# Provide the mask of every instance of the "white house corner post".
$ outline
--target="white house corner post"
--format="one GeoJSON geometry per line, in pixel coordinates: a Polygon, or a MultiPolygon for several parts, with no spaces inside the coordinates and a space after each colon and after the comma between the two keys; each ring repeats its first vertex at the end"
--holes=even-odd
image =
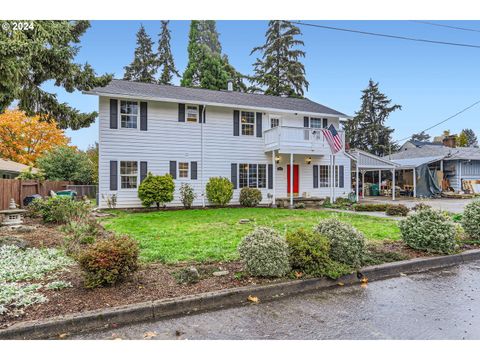
{"type": "Polygon", "coordinates": [[[396,176],[395,169],[391,170],[392,172],[392,199],[394,202],[395,198],[395,188],[396,184],[395,177],[396,176]]]}
{"type": "Polygon", "coordinates": [[[206,189],[204,187],[204,135],[204,130],[203,125],[205,117],[206,105],[204,105],[203,108],[202,120],[200,124],[201,126],[201,168],[200,172],[201,172],[200,176],[201,180],[202,198],[202,206],[204,209],[206,205],[205,202],[205,193],[206,189]]]}
{"type": "Polygon", "coordinates": [[[365,170],[363,170],[361,171],[362,175],[362,199],[366,198],[365,197],[365,170]]]}
{"type": "Polygon", "coordinates": [[[413,197],[415,198],[417,197],[416,192],[416,169],[414,166],[413,171],[413,197]]]}
{"type": "Polygon", "coordinates": [[[378,180],[378,186],[379,194],[381,194],[381,176],[382,172],[380,169],[378,172],[379,179],[378,180]]]}
{"type": "Polygon", "coordinates": [[[276,206],[276,165],[275,154],[275,150],[273,150],[272,153],[272,180],[273,184],[272,193],[272,207],[275,208],[276,206]]]}
{"type": "Polygon", "coordinates": [[[356,180],[355,184],[356,192],[356,202],[359,202],[359,173],[358,160],[357,158],[356,165],[356,180]]]}
{"type": "Polygon", "coordinates": [[[293,172],[294,174],[293,163],[293,153],[290,153],[290,175],[289,173],[290,179],[290,207],[293,208],[293,197],[294,185],[293,183],[294,179],[293,172]]]}

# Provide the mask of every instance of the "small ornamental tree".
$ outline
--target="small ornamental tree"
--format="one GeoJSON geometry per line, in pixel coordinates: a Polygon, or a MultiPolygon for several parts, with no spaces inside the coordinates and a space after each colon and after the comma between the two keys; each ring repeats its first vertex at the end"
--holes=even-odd
{"type": "Polygon", "coordinates": [[[196,197],[196,195],[193,188],[190,184],[184,183],[180,186],[179,192],[180,190],[180,195],[181,201],[185,208],[187,209],[191,208],[192,204],[196,197]]]}
{"type": "Polygon", "coordinates": [[[143,180],[139,187],[138,191],[138,195],[144,207],[151,207],[154,203],[158,209],[163,206],[167,203],[172,201],[175,187],[173,179],[170,174],[166,174],[162,176],[155,175],[148,173],[147,177],[143,180]]]}
{"type": "Polygon", "coordinates": [[[206,195],[209,202],[215,205],[224,206],[228,204],[231,200],[233,196],[233,184],[227,178],[223,177],[211,177],[206,186],[206,195]]]}

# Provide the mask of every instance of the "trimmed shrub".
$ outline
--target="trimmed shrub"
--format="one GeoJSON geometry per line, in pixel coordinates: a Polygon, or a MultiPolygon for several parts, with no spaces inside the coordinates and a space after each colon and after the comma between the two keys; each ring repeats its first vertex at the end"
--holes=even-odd
{"type": "Polygon", "coordinates": [[[172,177],[169,173],[162,176],[150,174],[149,172],[144,180],[143,180],[138,189],[138,196],[142,202],[143,207],[151,207],[154,203],[158,209],[174,199],[174,195],[175,185],[172,177]]]}
{"type": "Polygon", "coordinates": [[[386,209],[385,213],[390,216],[407,216],[408,212],[409,212],[409,208],[404,205],[400,204],[389,204],[386,209]]]}
{"type": "Polygon", "coordinates": [[[440,212],[429,208],[425,208],[408,216],[405,220],[400,221],[399,225],[404,242],[409,246],[414,249],[437,253],[442,253],[446,254],[454,252],[457,244],[456,237],[456,231],[454,223],[444,214],[440,212]]]}
{"type": "Polygon", "coordinates": [[[241,258],[245,263],[246,269],[252,276],[273,277],[281,277],[288,273],[290,269],[288,254],[288,246],[285,238],[272,229],[264,227],[258,227],[250,234],[244,237],[240,243],[238,249],[241,258]]]}
{"type": "Polygon", "coordinates": [[[371,204],[373,203],[365,204],[360,204],[358,203],[352,206],[355,211],[364,212],[368,212],[372,211],[385,212],[387,209],[388,204],[371,204]]]}
{"type": "Polygon", "coordinates": [[[328,239],[320,234],[302,229],[294,231],[287,233],[286,239],[289,249],[289,258],[290,264],[293,270],[297,270],[309,275],[318,276],[326,276],[335,279],[352,271],[349,267],[332,260],[329,256],[330,248],[330,244],[328,239]]]}
{"type": "Polygon", "coordinates": [[[470,203],[466,206],[462,217],[461,218],[461,223],[464,229],[467,236],[472,240],[476,241],[480,241],[480,201],[477,200],[470,203]]]}
{"type": "Polygon", "coordinates": [[[65,224],[73,220],[88,216],[91,210],[91,203],[84,201],[76,201],[68,197],[62,197],[58,196],[56,197],[52,197],[45,199],[35,199],[29,206],[29,211],[32,216],[41,216],[44,223],[49,223],[65,224]]]}
{"type": "Polygon", "coordinates": [[[365,243],[365,239],[362,233],[349,224],[340,221],[334,218],[322,220],[314,230],[328,239],[330,243],[330,257],[334,260],[347,265],[357,268],[361,265],[362,258],[364,253],[365,243]]]}
{"type": "Polygon", "coordinates": [[[180,186],[179,193],[180,191],[180,198],[183,205],[186,209],[187,209],[191,208],[192,204],[196,197],[196,195],[193,188],[190,184],[184,183],[180,186]]]}
{"type": "Polygon", "coordinates": [[[417,211],[422,210],[427,208],[431,208],[431,206],[425,203],[421,202],[416,204],[412,208],[413,211],[417,211]]]}
{"type": "Polygon", "coordinates": [[[88,246],[78,254],[77,259],[80,266],[84,273],[84,283],[86,288],[93,288],[107,285],[111,285],[123,280],[137,270],[139,249],[137,242],[126,236],[113,236],[100,240],[88,246]]]}
{"type": "Polygon", "coordinates": [[[206,194],[208,201],[212,204],[219,206],[224,206],[228,204],[231,200],[233,196],[233,185],[230,180],[224,177],[213,177],[209,179],[206,185],[206,194]]]}
{"type": "Polygon", "coordinates": [[[242,206],[247,207],[256,207],[262,200],[262,195],[260,190],[255,188],[242,188],[240,192],[239,201],[242,206]]]}

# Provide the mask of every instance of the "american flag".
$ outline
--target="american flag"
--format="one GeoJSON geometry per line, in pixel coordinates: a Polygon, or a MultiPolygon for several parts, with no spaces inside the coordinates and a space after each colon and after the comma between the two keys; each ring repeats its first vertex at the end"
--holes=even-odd
{"type": "Polygon", "coordinates": [[[340,135],[332,124],[327,128],[322,130],[322,132],[328,143],[330,147],[333,154],[334,154],[341,150],[342,148],[342,140],[340,135]]]}

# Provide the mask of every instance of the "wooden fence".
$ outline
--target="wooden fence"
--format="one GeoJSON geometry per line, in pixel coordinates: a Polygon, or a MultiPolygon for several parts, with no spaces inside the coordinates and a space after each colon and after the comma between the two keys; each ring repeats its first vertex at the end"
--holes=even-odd
{"type": "Polygon", "coordinates": [[[42,196],[48,196],[52,190],[55,191],[65,190],[71,182],[67,181],[48,181],[30,180],[8,179],[0,179],[0,210],[8,209],[10,201],[13,198],[18,205],[23,206],[23,199],[27,196],[35,194],[38,194],[42,196]]]}
{"type": "Polygon", "coordinates": [[[77,192],[77,198],[82,198],[86,196],[91,199],[96,199],[97,195],[98,188],[97,185],[67,185],[67,189],[73,190],[77,192]]]}

